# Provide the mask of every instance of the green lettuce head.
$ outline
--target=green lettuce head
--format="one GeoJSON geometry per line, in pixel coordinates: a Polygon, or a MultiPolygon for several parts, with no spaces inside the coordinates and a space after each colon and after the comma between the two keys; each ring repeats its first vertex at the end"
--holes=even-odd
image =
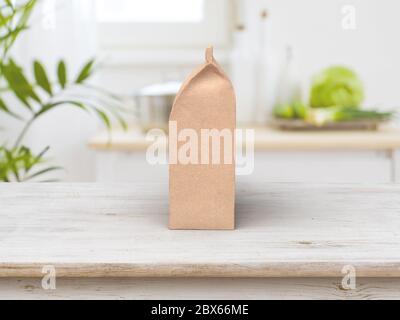
{"type": "Polygon", "coordinates": [[[356,73],[346,67],[338,66],[334,66],[324,70],[314,77],[311,90],[310,103],[311,107],[330,107],[334,106],[358,108],[361,104],[364,98],[364,90],[363,85],[356,73]]]}

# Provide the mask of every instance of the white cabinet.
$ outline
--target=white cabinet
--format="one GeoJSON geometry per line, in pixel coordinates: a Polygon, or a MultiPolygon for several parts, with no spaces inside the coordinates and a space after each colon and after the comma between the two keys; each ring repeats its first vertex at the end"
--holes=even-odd
{"type": "Polygon", "coordinates": [[[96,160],[96,182],[163,182],[168,181],[168,165],[150,165],[146,160],[145,151],[99,151],[96,160]]]}
{"type": "MultiPolygon", "coordinates": [[[[329,151],[256,151],[254,159],[254,170],[252,174],[247,176],[238,176],[236,180],[241,181],[300,182],[375,183],[388,183],[394,180],[394,161],[391,153],[387,151],[329,151]]],[[[126,151],[110,150],[110,151],[97,151],[96,178],[97,182],[164,182],[168,180],[168,165],[150,165],[146,160],[145,151],[126,151]]]]}
{"type": "Polygon", "coordinates": [[[243,176],[242,179],[251,179],[256,181],[297,182],[340,182],[344,183],[363,182],[391,182],[391,159],[385,151],[284,151],[266,152],[256,152],[254,173],[250,176],[243,176]]]}
{"type": "MultiPolygon", "coordinates": [[[[237,181],[303,182],[366,183],[387,183],[400,181],[400,129],[392,127],[383,127],[376,131],[319,131],[313,132],[299,131],[291,132],[274,130],[270,128],[255,128],[255,140],[254,169],[252,174],[248,176],[238,176],[237,181]]],[[[160,165],[152,166],[146,160],[145,154],[150,143],[141,130],[133,128],[125,132],[113,130],[111,144],[107,133],[100,133],[91,139],[89,146],[97,151],[97,182],[159,182],[168,180],[168,165],[160,165]]]]}

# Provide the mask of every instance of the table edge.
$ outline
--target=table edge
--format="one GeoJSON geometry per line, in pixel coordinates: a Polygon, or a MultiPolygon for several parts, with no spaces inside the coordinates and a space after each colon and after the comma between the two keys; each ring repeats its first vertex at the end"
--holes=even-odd
{"type": "Polygon", "coordinates": [[[171,263],[167,264],[145,263],[54,263],[50,262],[42,263],[0,263],[0,278],[33,278],[44,277],[53,267],[58,278],[122,278],[197,278],[201,277],[242,278],[280,278],[327,278],[340,278],[352,273],[357,277],[369,278],[392,277],[400,277],[400,261],[316,261],[312,262],[298,261],[279,261],[281,262],[258,263],[171,263]]]}

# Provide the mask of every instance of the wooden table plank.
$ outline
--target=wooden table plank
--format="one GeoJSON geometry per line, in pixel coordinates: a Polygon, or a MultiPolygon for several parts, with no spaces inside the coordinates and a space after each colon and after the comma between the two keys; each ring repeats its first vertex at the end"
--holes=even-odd
{"type": "Polygon", "coordinates": [[[159,278],[118,278],[86,279],[82,278],[66,279],[57,279],[57,290],[44,290],[41,285],[41,279],[14,279],[6,278],[0,280],[0,299],[32,300],[55,299],[84,299],[102,299],[125,299],[130,300],[134,299],[177,300],[249,300],[254,299],[261,300],[265,299],[294,300],[302,299],[341,300],[361,299],[366,300],[399,299],[400,285],[399,279],[385,278],[363,278],[357,279],[357,288],[353,290],[344,290],[341,284],[341,279],[325,278],[251,278],[244,279],[230,278],[188,278],[169,278],[165,279],[159,278]]]}
{"type": "Polygon", "coordinates": [[[0,277],[42,277],[42,265],[52,265],[56,267],[58,277],[340,277],[342,269],[345,265],[355,266],[358,277],[400,277],[400,186],[393,185],[289,184],[266,183],[237,186],[237,231],[172,231],[167,229],[167,185],[157,184],[119,184],[109,185],[87,184],[0,184],[0,277]]]}

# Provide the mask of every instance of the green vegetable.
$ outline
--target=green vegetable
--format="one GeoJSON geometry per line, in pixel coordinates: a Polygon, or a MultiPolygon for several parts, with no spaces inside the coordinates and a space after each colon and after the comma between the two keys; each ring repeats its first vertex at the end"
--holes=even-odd
{"type": "Polygon", "coordinates": [[[329,107],[327,108],[315,108],[310,111],[307,116],[306,121],[314,124],[319,126],[329,122],[357,121],[362,120],[376,120],[381,121],[388,120],[394,116],[394,112],[382,112],[370,110],[360,110],[349,107],[329,107]]]}
{"type": "Polygon", "coordinates": [[[331,107],[333,106],[358,108],[361,104],[364,98],[364,90],[363,85],[356,73],[346,67],[338,66],[333,66],[316,75],[313,80],[310,98],[310,103],[311,107],[331,107]]]}
{"type": "Polygon", "coordinates": [[[278,118],[285,119],[304,119],[306,118],[309,107],[303,103],[299,101],[298,101],[291,104],[285,104],[277,105],[274,110],[274,116],[278,118]]]}
{"type": "Polygon", "coordinates": [[[299,101],[293,103],[292,107],[294,111],[294,114],[297,119],[305,119],[307,115],[308,111],[309,108],[303,103],[299,101]]]}
{"type": "Polygon", "coordinates": [[[279,118],[288,119],[292,119],[295,117],[295,113],[294,110],[290,104],[283,104],[285,105],[280,105],[276,106],[273,112],[275,117],[279,118]]]}

